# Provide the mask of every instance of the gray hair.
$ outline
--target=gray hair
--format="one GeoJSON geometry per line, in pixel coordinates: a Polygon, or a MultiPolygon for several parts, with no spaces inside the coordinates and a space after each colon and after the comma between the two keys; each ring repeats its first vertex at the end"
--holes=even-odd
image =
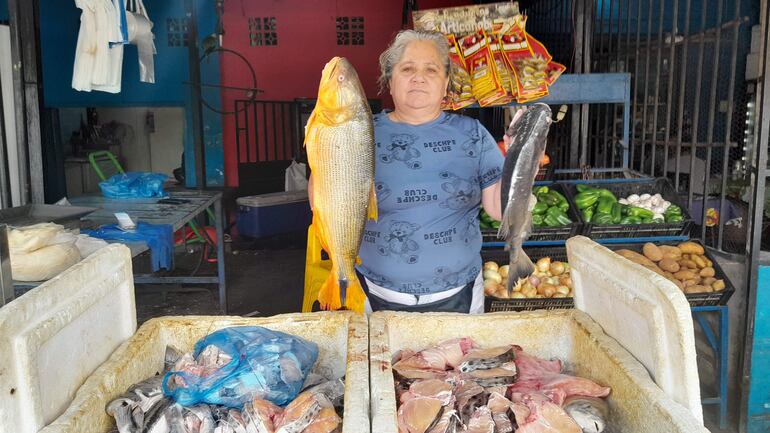
{"type": "Polygon", "coordinates": [[[442,33],[433,31],[413,30],[401,30],[395,37],[389,46],[379,57],[380,71],[380,75],[377,81],[381,92],[388,88],[394,67],[401,59],[408,44],[417,41],[426,41],[434,44],[439,56],[443,60],[444,72],[448,77],[450,73],[450,63],[448,42],[446,37],[442,33]]]}

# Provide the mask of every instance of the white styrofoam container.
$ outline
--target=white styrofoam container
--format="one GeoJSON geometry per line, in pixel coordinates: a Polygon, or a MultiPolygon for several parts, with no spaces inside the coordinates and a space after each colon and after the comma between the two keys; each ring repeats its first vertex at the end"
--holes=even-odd
{"type": "Polygon", "coordinates": [[[660,275],[626,259],[585,237],[579,236],[567,240],[567,251],[574,287],[575,307],[587,313],[606,333],[617,341],[646,367],[653,379],[672,399],[688,408],[697,420],[703,422],[692,316],[689,303],[681,290],[670,281],[660,275]]]}
{"type": "Polygon", "coordinates": [[[516,343],[529,353],[546,359],[559,358],[575,374],[613,388],[607,400],[611,409],[610,419],[615,431],[626,433],[702,433],[707,431],[688,409],[668,397],[651,379],[645,368],[613,339],[606,335],[598,325],[585,313],[577,310],[557,310],[514,313],[494,313],[481,316],[461,314],[376,312],[369,317],[370,331],[370,372],[372,433],[398,433],[396,399],[391,361],[393,354],[402,349],[421,350],[449,338],[470,337],[484,348],[516,343]]]}
{"type": "Polygon", "coordinates": [[[218,316],[201,316],[167,317],[152,319],[142,325],[135,335],[118,348],[110,358],[89,377],[77,393],[73,402],[64,414],[39,433],[105,433],[114,427],[114,419],[105,413],[105,405],[124,392],[128,387],[162,371],[166,346],[171,345],[182,351],[191,351],[196,341],[214,331],[231,326],[259,326],[295,335],[316,343],[319,347],[319,358],[313,371],[328,378],[337,378],[345,376],[345,390],[343,424],[343,433],[361,433],[369,431],[369,413],[368,326],[365,317],[352,312],[321,312],[278,315],[265,318],[249,318],[218,316]]]}
{"type": "Polygon", "coordinates": [[[123,245],[113,244],[102,249],[0,309],[0,432],[35,433],[62,414],[67,408],[81,385],[110,355],[115,349],[136,331],[136,315],[130,250],[123,245]]]}

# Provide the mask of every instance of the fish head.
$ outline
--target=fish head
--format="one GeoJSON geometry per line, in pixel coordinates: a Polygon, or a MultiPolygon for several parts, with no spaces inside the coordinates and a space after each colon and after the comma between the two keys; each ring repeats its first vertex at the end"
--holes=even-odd
{"type": "Polygon", "coordinates": [[[324,122],[331,125],[344,123],[360,115],[371,115],[366,96],[357,74],[354,68],[347,59],[340,57],[334,57],[324,67],[319,87],[318,98],[315,109],[316,115],[321,117],[324,122]]]}

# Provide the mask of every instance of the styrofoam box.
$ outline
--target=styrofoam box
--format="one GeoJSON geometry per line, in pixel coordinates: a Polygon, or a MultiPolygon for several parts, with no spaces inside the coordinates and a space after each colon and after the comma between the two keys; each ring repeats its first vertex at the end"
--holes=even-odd
{"type": "Polygon", "coordinates": [[[615,431],[626,433],[647,433],[651,432],[684,433],[708,432],[700,422],[683,406],[672,400],[653,382],[644,367],[583,312],[576,310],[557,310],[514,313],[493,313],[482,316],[440,313],[410,313],[378,312],[370,315],[370,353],[372,433],[397,433],[396,400],[391,361],[393,354],[402,349],[422,350],[449,338],[470,337],[484,348],[516,343],[529,353],[546,359],[557,358],[565,362],[566,368],[575,374],[612,388],[608,401],[611,411],[610,419],[615,431]]]}
{"type": "Polygon", "coordinates": [[[0,432],[35,433],[66,410],[81,385],[110,355],[115,349],[136,331],[136,318],[130,250],[123,245],[113,244],[104,248],[0,309],[0,432]]]}
{"type": "Polygon", "coordinates": [[[64,414],[44,429],[40,433],[104,433],[114,427],[114,419],[105,413],[106,404],[124,392],[130,386],[162,371],[166,346],[170,345],[182,351],[191,351],[196,341],[214,331],[230,326],[260,326],[298,336],[319,344],[319,358],[313,371],[330,379],[345,376],[345,390],[343,424],[343,433],[360,433],[369,431],[368,334],[366,317],[350,312],[321,312],[315,313],[287,314],[264,318],[249,318],[214,316],[163,317],[149,320],[100,367],[93,374],[78,391],[72,404],[64,414]]]}
{"type": "Polygon", "coordinates": [[[574,290],[575,308],[585,312],[607,333],[644,365],[655,383],[675,401],[688,408],[697,420],[703,421],[692,316],[689,303],[680,289],[664,277],[624,258],[612,251],[582,236],[577,236],[567,241],[567,250],[574,290]]]}

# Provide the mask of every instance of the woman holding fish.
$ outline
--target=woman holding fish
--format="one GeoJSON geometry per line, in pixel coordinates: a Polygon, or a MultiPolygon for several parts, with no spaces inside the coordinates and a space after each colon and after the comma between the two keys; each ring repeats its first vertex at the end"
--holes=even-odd
{"type": "MultiPolygon", "coordinates": [[[[354,78],[358,95],[356,106],[363,120],[368,107],[354,70],[344,78],[332,78],[343,68],[330,64],[343,62],[346,70],[353,70],[344,59],[330,62],[324,70],[317,106],[307,128],[306,145],[313,175],[309,187],[316,231],[333,262],[332,274],[318,296],[323,307],[334,309],[360,303],[359,282],[365,294],[366,310],[483,312],[484,298],[480,252],[482,242],[478,217],[480,205],[493,218],[502,220],[501,197],[509,197],[500,190],[504,159],[490,133],[475,119],[442,111],[441,104],[448,88],[450,63],[446,38],[441,33],[407,30],[400,32],[380,58],[381,75],[379,81],[382,90],[389,89],[395,109],[375,114],[372,121],[373,137],[363,137],[363,147],[368,143],[373,151],[358,155],[360,163],[354,173],[367,172],[356,181],[357,189],[345,185],[341,176],[334,177],[330,165],[350,167],[320,150],[337,148],[318,131],[341,127],[342,122],[322,121],[343,113],[339,105],[352,97],[345,96],[341,84],[354,78]],[[352,197],[358,205],[354,220],[367,223],[359,229],[333,202],[341,204],[352,197]],[[360,233],[360,245],[335,241],[332,232],[360,233]],[[355,251],[360,258],[353,276],[350,270],[356,261],[355,251]],[[338,187],[351,191],[341,196],[338,187]]],[[[523,200],[512,197],[511,202],[526,208],[529,192],[523,200]]]]}

